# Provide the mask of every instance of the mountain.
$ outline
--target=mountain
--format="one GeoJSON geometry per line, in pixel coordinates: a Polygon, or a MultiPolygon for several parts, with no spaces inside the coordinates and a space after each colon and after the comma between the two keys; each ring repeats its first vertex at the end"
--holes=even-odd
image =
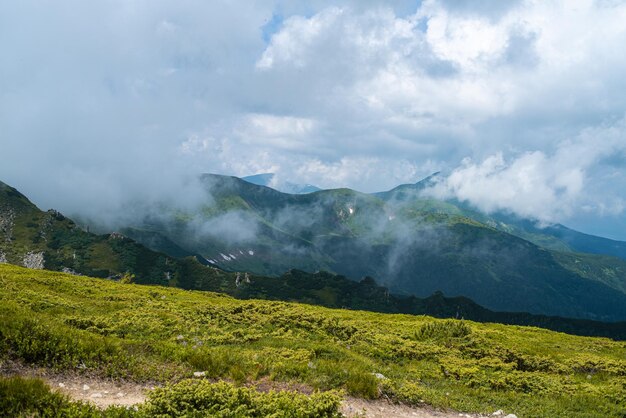
{"type": "MultiPolygon", "coordinates": [[[[180,287],[186,289],[216,291],[244,299],[264,299],[302,302],[336,308],[360,309],[381,312],[463,318],[483,322],[497,322],[519,325],[531,325],[581,335],[605,336],[617,339],[626,339],[626,323],[608,323],[517,313],[496,312],[486,309],[466,297],[449,298],[438,292],[426,298],[395,295],[369,277],[356,281],[326,272],[309,273],[292,269],[278,277],[268,277],[245,273],[229,272],[202,264],[209,264],[207,260],[184,249],[158,233],[132,228],[124,229],[125,233],[136,236],[151,245],[173,254],[171,257],[151,250],[119,233],[96,235],[82,230],[73,221],[54,211],[43,212],[15,189],[0,182],[0,254],[2,261],[37,269],[43,268],[83,275],[91,275],[129,282],[180,287]]],[[[267,188],[270,195],[276,192],[267,188]]]]}
{"type": "Polygon", "coordinates": [[[322,189],[310,184],[298,184],[290,182],[284,182],[274,185],[272,183],[275,177],[275,173],[265,173],[242,177],[241,179],[256,185],[271,187],[283,192],[293,194],[306,194],[316,192],[322,189]]]}
{"type": "MultiPolygon", "coordinates": [[[[138,283],[170,285],[176,284],[181,272],[201,261],[165,238],[157,239],[151,234],[145,233],[142,238],[154,245],[164,247],[175,256],[153,251],[141,244],[117,232],[108,234],[98,235],[85,231],[73,221],[55,210],[41,211],[16,189],[0,182],[0,261],[20,265],[35,269],[47,269],[97,277],[120,279],[124,277],[138,283]],[[185,259],[174,258],[190,256],[185,259]]],[[[209,280],[215,270],[206,268],[194,280],[209,280]]],[[[139,235],[142,231],[134,231],[139,235]]]]}
{"type": "Polygon", "coordinates": [[[263,173],[249,176],[241,177],[241,179],[250,183],[262,186],[270,187],[272,181],[275,176],[275,173],[263,173]]]}
{"type": "Polygon", "coordinates": [[[626,320],[626,273],[619,260],[591,254],[580,255],[565,247],[558,251],[521,237],[521,232],[507,231],[508,225],[458,204],[422,197],[420,193],[426,182],[400,186],[391,191],[372,195],[345,189],[325,190],[303,195],[287,194],[233,177],[205,174],[201,179],[207,194],[207,203],[193,212],[171,207],[171,217],[165,212],[156,217],[147,216],[128,226],[163,235],[182,248],[230,271],[247,271],[264,276],[278,276],[292,268],[310,272],[324,269],[357,281],[366,276],[373,277],[393,293],[425,297],[442,290],[448,296],[464,296],[493,311],[526,312],[537,314],[608,321],[626,320]]]}

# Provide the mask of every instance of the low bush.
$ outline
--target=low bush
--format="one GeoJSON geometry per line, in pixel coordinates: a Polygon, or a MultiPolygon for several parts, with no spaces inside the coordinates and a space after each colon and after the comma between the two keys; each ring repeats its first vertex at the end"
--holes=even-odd
{"type": "Polygon", "coordinates": [[[140,413],[153,417],[177,417],[192,416],[233,417],[320,418],[342,417],[339,411],[341,396],[335,392],[316,393],[309,396],[289,391],[276,392],[272,391],[265,393],[251,388],[237,387],[229,383],[224,382],[212,383],[206,380],[184,380],[179,383],[154,390],[145,405],[140,409],[140,413]]]}

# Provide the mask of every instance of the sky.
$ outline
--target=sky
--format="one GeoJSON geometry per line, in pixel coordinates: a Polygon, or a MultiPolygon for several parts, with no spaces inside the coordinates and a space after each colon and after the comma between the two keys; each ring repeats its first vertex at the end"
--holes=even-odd
{"type": "Polygon", "coordinates": [[[442,181],[428,193],[441,198],[457,197],[488,213],[500,210],[539,220],[542,224],[561,223],[586,232],[626,241],[626,1],[603,0],[529,1],[518,0],[330,1],[261,1],[59,0],[0,1],[0,179],[27,194],[39,206],[78,215],[119,210],[128,199],[192,199],[197,192],[192,183],[198,173],[208,172],[242,176],[273,171],[277,182],[308,183],[324,188],[348,187],[367,192],[380,191],[442,171],[442,181]]]}

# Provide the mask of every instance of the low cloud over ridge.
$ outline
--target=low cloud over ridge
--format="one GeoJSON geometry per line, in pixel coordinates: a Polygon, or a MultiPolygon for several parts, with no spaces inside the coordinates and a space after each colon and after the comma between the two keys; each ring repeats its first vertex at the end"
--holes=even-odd
{"type": "Polygon", "coordinates": [[[626,4],[606,1],[514,2],[463,1],[384,2],[324,1],[311,6],[308,2],[233,2],[226,6],[193,0],[174,4],[148,1],[97,3],[63,1],[54,5],[26,0],[0,5],[0,127],[1,179],[20,188],[41,205],[72,213],[98,209],[114,212],[128,199],[145,199],[176,194],[199,172],[218,172],[240,176],[274,171],[280,179],[326,187],[346,186],[365,191],[383,190],[404,182],[413,182],[437,170],[452,173],[438,193],[465,199],[485,210],[502,209],[552,222],[573,222],[577,227],[626,239],[623,192],[626,188],[623,117],[626,111],[626,57],[618,52],[626,42],[626,4]]]}

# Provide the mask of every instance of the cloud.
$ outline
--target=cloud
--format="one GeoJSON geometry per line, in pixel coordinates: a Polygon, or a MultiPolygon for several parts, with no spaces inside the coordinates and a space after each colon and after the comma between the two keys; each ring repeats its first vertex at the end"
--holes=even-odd
{"type": "MultiPolygon", "coordinates": [[[[271,170],[283,181],[375,191],[414,181],[435,171],[461,172],[494,182],[498,175],[512,183],[503,189],[525,191],[516,173],[523,172],[547,201],[547,209],[531,198],[521,211],[557,221],[593,212],[609,218],[623,212],[622,190],[626,187],[619,151],[615,147],[579,167],[564,163],[560,174],[552,165],[565,157],[566,142],[583,132],[606,129],[626,112],[626,57],[618,52],[626,42],[626,4],[612,1],[400,1],[243,2],[149,1],[90,3],[69,0],[54,4],[26,0],[0,4],[0,154],[0,178],[23,190],[39,204],[69,213],[115,212],[133,200],[176,195],[197,173],[215,172],[242,176],[271,170]]],[[[458,184],[454,193],[465,193],[475,201],[481,195],[458,184]]],[[[498,206],[484,195],[486,209],[498,206]]],[[[515,207],[513,196],[505,206],[515,207]]]]}
{"type": "Polygon", "coordinates": [[[242,211],[232,211],[207,220],[196,219],[192,223],[187,234],[201,240],[206,237],[211,237],[215,239],[231,245],[253,242],[257,237],[259,226],[258,222],[242,211]]]}
{"type": "Polygon", "coordinates": [[[501,152],[493,155],[480,162],[475,162],[468,158],[450,174],[426,192],[425,194],[445,199],[454,198],[468,202],[485,212],[508,211],[523,217],[535,219],[546,222],[554,222],[571,217],[580,208],[600,214],[620,214],[624,209],[624,201],[620,198],[606,200],[605,191],[615,186],[611,183],[621,175],[617,172],[603,180],[590,175],[604,159],[618,155],[626,156],[626,118],[611,125],[585,130],[576,137],[559,143],[555,152],[550,155],[540,151],[525,152],[513,159],[505,160],[501,152]]]}

